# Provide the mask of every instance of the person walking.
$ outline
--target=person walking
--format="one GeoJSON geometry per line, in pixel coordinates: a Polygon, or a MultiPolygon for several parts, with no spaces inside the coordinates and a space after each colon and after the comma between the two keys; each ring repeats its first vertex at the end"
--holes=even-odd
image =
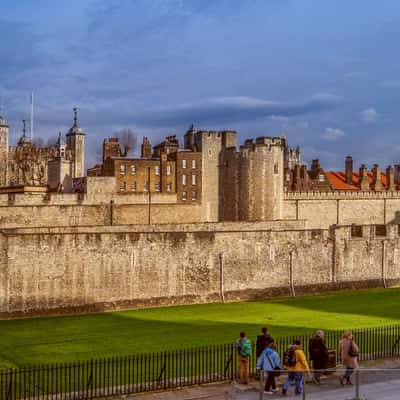
{"type": "Polygon", "coordinates": [[[340,377],[340,381],[341,385],[347,384],[352,385],[351,379],[354,369],[358,368],[358,358],[359,350],[358,346],[354,343],[352,332],[348,331],[343,334],[342,339],[339,344],[341,360],[343,365],[346,369],[344,375],[340,377]]]}
{"type": "Polygon", "coordinates": [[[318,330],[314,336],[310,340],[309,345],[309,349],[310,359],[312,367],[313,373],[313,379],[316,384],[320,384],[320,378],[326,368],[328,360],[328,350],[324,342],[324,333],[322,330],[318,330]]]}
{"type": "Polygon", "coordinates": [[[282,367],[281,361],[279,355],[276,350],[276,345],[273,341],[270,342],[268,347],[264,349],[257,361],[257,371],[261,370],[267,372],[267,378],[265,383],[264,394],[272,394],[278,391],[276,387],[275,377],[280,375],[280,371],[282,367]]]}
{"type": "Polygon", "coordinates": [[[271,336],[268,331],[268,327],[263,327],[261,330],[262,334],[257,336],[256,347],[256,355],[257,359],[259,358],[262,353],[269,345],[273,340],[271,336]]]}
{"type": "Polygon", "coordinates": [[[288,376],[283,386],[282,391],[282,395],[286,395],[288,390],[294,381],[295,383],[295,395],[299,395],[303,392],[304,378],[304,374],[305,372],[309,373],[309,367],[304,353],[302,349],[300,340],[295,340],[293,345],[290,346],[284,357],[284,364],[285,368],[289,371],[288,376]]]}
{"type": "Polygon", "coordinates": [[[249,374],[250,358],[252,354],[252,349],[250,340],[246,336],[246,332],[240,332],[240,338],[237,340],[236,345],[238,353],[239,365],[239,379],[240,383],[245,384],[249,384],[249,374]]]}

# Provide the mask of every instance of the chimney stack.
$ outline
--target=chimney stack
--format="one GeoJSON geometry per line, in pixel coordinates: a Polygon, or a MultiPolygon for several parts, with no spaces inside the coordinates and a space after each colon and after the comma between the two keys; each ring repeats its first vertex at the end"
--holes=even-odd
{"type": "Polygon", "coordinates": [[[309,188],[308,176],[307,165],[301,165],[300,170],[300,175],[302,182],[302,187],[303,191],[307,191],[309,188]]]}
{"type": "Polygon", "coordinates": [[[152,147],[150,142],[147,137],[143,137],[143,142],[141,146],[141,158],[151,158],[152,154],[152,147]]]}
{"type": "Polygon", "coordinates": [[[345,177],[346,183],[350,185],[352,184],[353,172],[353,160],[351,156],[347,156],[345,160],[345,177]]]}
{"type": "Polygon", "coordinates": [[[373,175],[372,184],[372,189],[376,191],[381,191],[383,190],[383,186],[381,180],[381,172],[380,167],[378,164],[374,164],[372,171],[373,175]]]}
{"type": "Polygon", "coordinates": [[[388,191],[392,191],[396,190],[395,182],[394,177],[394,171],[392,166],[388,166],[386,170],[387,189],[388,191]]]}
{"type": "Polygon", "coordinates": [[[318,159],[314,159],[313,161],[312,159],[311,171],[311,175],[312,179],[316,179],[317,178],[321,168],[320,165],[320,160],[318,159]]]}
{"type": "Polygon", "coordinates": [[[400,166],[399,164],[395,164],[397,165],[394,165],[394,181],[396,189],[399,190],[400,188],[400,166]]]}
{"type": "Polygon", "coordinates": [[[361,191],[369,191],[370,189],[370,187],[368,177],[368,172],[366,167],[365,164],[362,164],[359,170],[359,186],[361,191]]]}

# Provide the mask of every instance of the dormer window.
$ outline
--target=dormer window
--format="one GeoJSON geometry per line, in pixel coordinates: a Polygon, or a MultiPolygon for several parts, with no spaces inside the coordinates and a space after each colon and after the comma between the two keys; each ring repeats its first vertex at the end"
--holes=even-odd
{"type": "Polygon", "coordinates": [[[322,173],[320,173],[319,176],[319,182],[324,182],[325,180],[325,175],[322,173]]]}

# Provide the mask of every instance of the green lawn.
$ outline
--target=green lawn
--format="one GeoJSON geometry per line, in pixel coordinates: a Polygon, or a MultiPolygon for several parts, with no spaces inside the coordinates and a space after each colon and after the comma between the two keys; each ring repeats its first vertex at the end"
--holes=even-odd
{"type": "Polygon", "coordinates": [[[8,367],[96,358],[140,352],[149,352],[210,344],[231,342],[237,337],[240,330],[245,330],[250,337],[254,337],[263,325],[267,325],[274,336],[303,334],[321,328],[325,330],[381,326],[400,322],[400,288],[343,292],[317,296],[308,296],[264,301],[170,307],[65,317],[25,319],[5,321],[0,321],[0,367],[8,367]]]}

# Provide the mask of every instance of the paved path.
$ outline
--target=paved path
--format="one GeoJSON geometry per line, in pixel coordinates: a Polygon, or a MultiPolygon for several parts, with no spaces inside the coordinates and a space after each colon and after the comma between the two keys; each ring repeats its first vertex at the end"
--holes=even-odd
{"type": "MultiPolygon", "coordinates": [[[[248,386],[235,383],[213,384],[180,389],[166,392],[127,396],[125,399],[134,400],[248,400],[260,400],[259,381],[253,381],[248,386]]],[[[400,360],[387,360],[383,362],[375,362],[364,365],[364,368],[397,368],[389,370],[361,371],[360,378],[360,399],[367,400],[400,400],[400,368],[400,360]]],[[[355,386],[349,386],[341,387],[337,375],[331,375],[318,386],[313,384],[306,385],[306,400],[351,400],[355,398],[355,386]]],[[[274,399],[301,400],[302,396],[293,396],[293,390],[287,396],[283,397],[279,394],[270,395],[264,394],[262,399],[274,399]]]]}

